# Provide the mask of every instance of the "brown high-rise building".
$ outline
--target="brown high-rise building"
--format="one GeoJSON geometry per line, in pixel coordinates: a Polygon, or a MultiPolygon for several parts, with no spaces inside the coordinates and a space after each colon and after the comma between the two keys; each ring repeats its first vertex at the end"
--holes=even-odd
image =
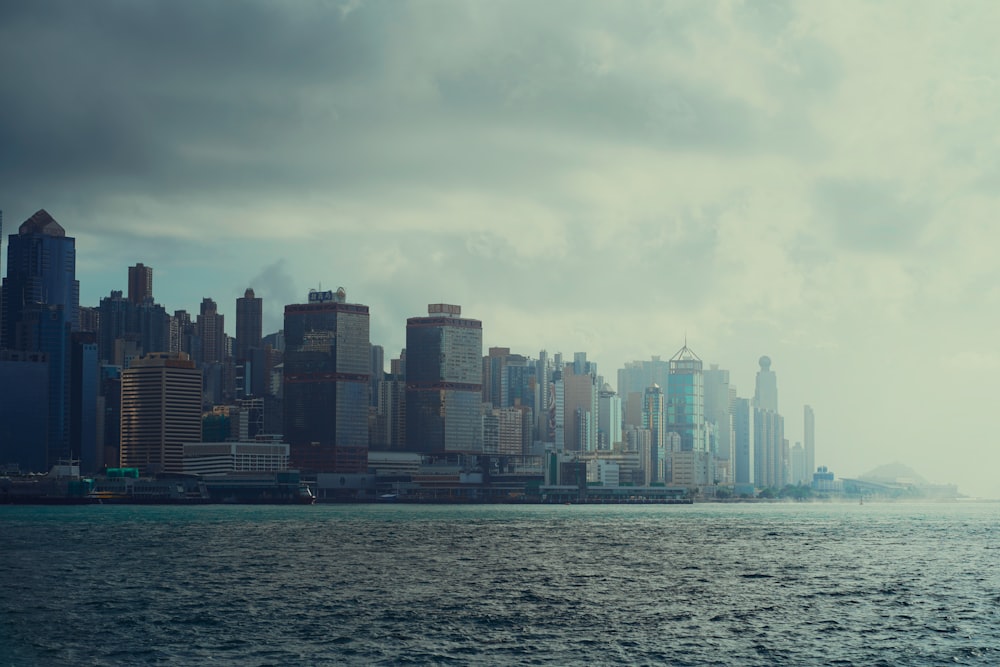
{"type": "Polygon", "coordinates": [[[153,299],[153,268],[145,266],[140,262],[135,265],[128,268],[128,300],[132,303],[137,304],[142,303],[146,298],[153,299]]]}
{"type": "Polygon", "coordinates": [[[202,373],[185,353],[154,353],[133,360],[129,368],[122,373],[121,386],[121,466],[138,468],[145,474],[160,472],[183,472],[183,444],[201,441],[202,385],[202,373]]]}

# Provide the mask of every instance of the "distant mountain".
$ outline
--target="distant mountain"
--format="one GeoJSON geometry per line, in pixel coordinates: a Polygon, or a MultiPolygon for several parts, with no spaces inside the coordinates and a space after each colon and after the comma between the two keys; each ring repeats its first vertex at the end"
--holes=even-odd
{"type": "Polygon", "coordinates": [[[873,482],[886,483],[910,483],[920,486],[929,485],[928,481],[917,473],[911,468],[899,462],[895,462],[880,466],[864,474],[860,475],[860,479],[873,482]]]}

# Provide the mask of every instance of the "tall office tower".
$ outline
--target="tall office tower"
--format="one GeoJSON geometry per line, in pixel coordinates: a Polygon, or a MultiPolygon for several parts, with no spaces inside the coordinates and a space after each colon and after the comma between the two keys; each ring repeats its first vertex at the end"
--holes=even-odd
{"type": "Polygon", "coordinates": [[[784,435],[784,418],[774,411],[754,407],[754,452],[754,483],[759,488],[775,487],[781,489],[787,482],[787,457],[786,453],[787,447],[784,435]]]}
{"type": "Polygon", "coordinates": [[[92,332],[76,332],[71,335],[70,404],[70,438],[72,455],[79,460],[80,469],[83,474],[94,474],[104,467],[103,445],[98,435],[98,405],[100,390],[99,365],[96,334],[92,332]]]}
{"type": "Polygon", "coordinates": [[[390,360],[390,373],[398,379],[405,380],[406,372],[406,349],[402,349],[399,357],[390,360]]]}
{"type": "MultiPolygon", "coordinates": [[[[556,366],[551,375],[550,403],[549,410],[549,421],[551,432],[551,439],[556,451],[561,452],[566,449],[565,426],[565,386],[563,378],[565,371],[556,366]]],[[[557,353],[554,358],[561,361],[561,356],[557,353]]]]}
{"type": "Polygon", "coordinates": [[[771,359],[766,355],[759,358],[760,369],[756,375],[754,405],[754,438],[753,442],[754,462],[754,483],[759,488],[780,487],[787,483],[787,448],[784,444],[784,419],[778,412],[778,395],[776,375],[771,369],[771,359]]]}
{"type": "Polygon", "coordinates": [[[680,451],[707,451],[704,404],[704,379],[701,360],[686,344],[671,358],[666,398],[667,406],[667,431],[677,433],[680,437],[680,451]]]}
{"type": "Polygon", "coordinates": [[[706,421],[715,425],[715,440],[712,452],[716,457],[724,459],[732,459],[732,435],[733,429],[731,409],[731,391],[729,371],[718,368],[717,364],[712,364],[709,369],[703,371],[704,381],[704,396],[705,417],[706,421]]]}
{"type": "MultiPolygon", "coordinates": [[[[2,268],[3,231],[3,211],[0,209],[0,279],[3,275],[2,268]]],[[[3,325],[3,294],[2,285],[0,285],[0,339],[2,339],[3,325]]],[[[0,345],[0,349],[4,349],[1,343],[0,345]]]]}
{"type": "Polygon", "coordinates": [[[609,450],[622,443],[622,415],[621,400],[608,383],[604,383],[599,395],[599,407],[598,428],[599,448],[609,450]]]}
{"type": "Polygon", "coordinates": [[[380,384],[380,393],[376,416],[376,431],[372,439],[374,448],[382,450],[405,451],[406,447],[405,433],[406,421],[406,383],[404,377],[389,373],[380,384]]]}
{"type": "MultiPolygon", "coordinates": [[[[179,346],[176,351],[184,352],[189,355],[191,359],[196,360],[201,358],[202,340],[197,330],[196,322],[192,320],[190,314],[185,310],[176,310],[172,318],[174,325],[172,325],[172,334],[175,327],[177,337],[176,344],[179,346]]],[[[176,341],[171,340],[172,349],[176,341]]]]}
{"type": "Polygon", "coordinates": [[[503,370],[501,385],[501,408],[510,408],[519,410],[521,414],[521,440],[523,453],[530,453],[532,445],[535,440],[536,427],[535,420],[537,400],[537,364],[524,355],[512,354],[507,359],[507,363],[503,370]]]}
{"type": "Polygon", "coordinates": [[[101,441],[102,453],[101,458],[106,466],[118,467],[120,463],[121,407],[121,379],[122,369],[118,366],[102,364],[99,369],[100,396],[99,401],[99,437],[101,441]]]}
{"type": "Polygon", "coordinates": [[[202,372],[185,353],[153,353],[133,360],[129,368],[122,372],[121,387],[121,421],[120,442],[122,466],[138,468],[144,474],[163,472],[183,472],[183,444],[200,442],[202,437],[202,372]]]}
{"type": "Polygon", "coordinates": [[[665,452],[666,424],[665,403],[662,389],[658,384],[653,384],[645,390],[643,399],[642,422],[642,428],[651,432],[650,449],[650,459],[646,462],[649,467],[651,481],[662,481],[659,472],[662,468],[662,459],[665,452]]]}
{"type": "Polygon", "coordinates": [[[596,377],[588,372],[580,374],[575,373],[576,366],[567,364],[563,377],[565,441],[566,449],[578,451],[593,451],[597,450],[598,390],[596,377]]]}
{"type": "Polygon", "coordinates": [[[236,300],[236,346],[234,357],[240,361],[245,361],[251,358],[250,350],[262,347],[262,299],[255,296],[253,288],[247,288],[243,297],[236,300]]]}
{"type": "Polygon", "coordinates": [[[59,306],[64,310],[60,318],[72,331],[78,330],[79,284],[75,277],[75,239],[65,235],[65,230],[44,210],[39,210],[19,227],[18,234],[9,236],[7,271],[2,287],[4,316],[1,346],[10,349],[22,349],[17,338],[17,330],[25,311],[40,305],[59,306]]]}
{"type": "Polygon", "coordinates": [[[133,304],[139,304],[146,300],[153,298],[153,268],[145,266],[140,262],[135,265],[128,268],[128,300],[133,304]]]}
{"type": "Polygon", "coordinates": [[[597,363],[588,361],[586,352],[576,352],[574,355],[573,370],[574,374],[579,375],[589,374],[595,377],[597,376],[597,363]]]}
{"type": "Polygon", "coordinates": [[[384,356],[384,348],[380,345],[370,345],[370,376],[369,403],[370,407],[377,408],[381,389],[381,384],[385,379],[384,356]]]}
{"type": "Polygon", "coordinates": [[[87,307],[81,306],[79,309],[79,330],[81,331],[94,333],[95,335],[99,333],[100,329],[100,312],[98,307],[87,307]]]}
{"type": "Polygon", "coordinates": [[[796,442],[795,446],[790,449],[789,456],[789,462],[790,472],[789,483],[796,485],[807,484],[811,479],[811,474],[807,475],[805,459],[805,450],[800,442],[796,442]]]}
{"type": "MultiPolygon", "coordinates": [[[[618,383],[617,392],[623,400],[623,410],[628,414],[633,414],[629,404],[630,396],[637,393],[641,397],[647,388],[655,384],[661,387],[666,387],[668,383],[669,369],[669,363],[654,355],[649,361],[638,361],[626,362],[625,367],[617,371],[618,383]]],[[[635,410],[642,410],[639,405],[635,410]]]]}
{"type": "Polygon", "coordinates": [[[527,406],[534,409],[535,399],[536,365],[524,355],[516,354],[511,354],[508,358],[502,373],[501,384],[501,407],[510,407],[527,406]]]}
{"type": "Polygon", "coordinates": [[[756,375],[756,385],[754,401],[754,407],[774,412],[778,412],[778,395],[776,375],[771,369],[771,359],[767,356],[761,356],[759,360],[760,369],[756,375]]]}
{"type": "Polygon", "coordinates": [[[7,276],[3,281],[3,329],[0,333],[0,347],[31,353],[40,352],[46,355],[49,366],[48,419],[47,430],[48,464],[54,464],[59,459],[73,456],[70,440],[70,334],[78,330],[79,284],[75,277],[75,239],[66,236],[65,231],[46,211],[40,210],[19,226],[18,235],[10,235],[8,242],[7,276]]]}
{"type": "Polygon", "coordinates": [[[750,484],[754,482],[753,474],[754,468],[753,456],[754,416],[754,411],[751,407],[751,400],[744,398],[736,398],[733,403],[733,446],[735,459],[733,468],[734,482],[738,484],[750,484]]]}
{"type": "Polygon", "coordinates": [[[17,464],[22,472],[45,472],[49,469],[47,440],[49,408],[48,398],[49,382],[49,370],[46,355],[40,352],[22,352],[0,349],[0,460],[5,464],[17,464]]]}
{"type": "Polygon", "coordinates": [[[519,456],[524,452],[523,437],[523,426],[522,422],[524,414],[519,408],[508,407],[493,410],[499,416],[498,429],[498,453],[502,456],[519,456]]]}
{"type": "Polygon", "coordinates": [[[813,409],[808,405],[804,405],[804,450],[807,479],[811,481],[813,472],[816,472],[815,459],[815,421],[813,409]]]}
{"type": "Polygon", "coordinates": [[[482,388],[483,402],[489,404],[495,408],[502,407],[504,402],[502,389],[504,370],[511,353],[508,347],[491,347],[482,360],[482,388]]]}
{"type": "Polygon", "coordinates": [[[225,357],[224,316],[218,313],[217,304],[210,298],[205,297],[202,302],[197,320],[197,327],[201,340],[201,362],[206,364],[211,363],[220,363],[225,357]]]}
{"type": "Polygon", "coordinates": [[[500,456],[520,456],[523,450],[522,439],[522,412],[516,408],[494,408],[488,403],[483,403],[482,427],[483,433],[483,453],[500,456]]]}
{"type": "Polygon", "coordinates": [[[133,304],[124,298],[121,290],[114,290],[106,297],[101,297],[98,308],[101,324],[98,339],[98,350],[99,358],[103,361],[121,365],[122,360],[115,357],[116,341],[125,340],[129,334],[134,310],[133,304]]]}
{"type": "Polygon", "coordinates": [[[535,403],[536,407],[535,414],[536,422],[533,440],[540,442],[552,442],[550,424],[551,380],[551,372],[547,350],[540,350],[538,359],[535,363],[535,403]]]}
{"type": "Polygon", "coordinates": [[[370,326],[368,305],[346,303],[346,292],[341,287],[335,292],[309,292],[309,303],[286,305],[284,315],[285,348],[284,359],[284,437],[290,445],[293,464],[304,471],[358,473],[366,472],[369,435],[368,417],[370,372],[370,326]]]}
{"type": "Polygon", "coordinates": [[[644,392],[630,392],[622,403],[623,419],[623,424],[625,427],[630,426],[637,428],[642,428],[644,404],[643,400],[644,392]]]}
{"type": "Polygon", "coordinates": [[[406,441],[409,450],[432,453],[465,452],[479,454],[482,450],[482,323],[478,320],[461,318],[461,306],[445,304],[430,304],[427,317],[415,317],[407,319],[406,340],[407,365],[406,422],[406,441]]]}
{"type": "Polygon", "coordinates": [[[140,345],[142,351],[148,353],[169,351],[171,317],[163,306],[155,303],[151,297],[132,307],[134,319],[130,326],[140,345]]]}

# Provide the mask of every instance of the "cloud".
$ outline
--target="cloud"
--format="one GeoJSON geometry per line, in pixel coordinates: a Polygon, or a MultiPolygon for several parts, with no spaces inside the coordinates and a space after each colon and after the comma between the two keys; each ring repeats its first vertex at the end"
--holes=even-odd
{"type": "Polygon", "coordinates": [[[816,208],[826,224],[832,229],[833,236],[850,249],[859,250],[886,251],[906,250],[916,245],[927,222],[933,211],[919,201],[907,200],[905,195],[898,191],[898,186],[887,182],[879,183],[855,180],[827,180],[819,183],[816,192],[816,208]]]}

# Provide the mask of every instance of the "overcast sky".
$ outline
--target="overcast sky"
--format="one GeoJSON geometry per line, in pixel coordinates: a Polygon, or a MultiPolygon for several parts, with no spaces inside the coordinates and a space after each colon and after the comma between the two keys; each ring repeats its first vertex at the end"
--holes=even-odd
{"type": "Polygon", "coordinates": [[[233,334],[235,299],[250,285],[264,298],[266,331],[278,330],[284,304],[303,301],[310,288],[345,286],[349,301],[370,305],[372,341],[396,357],[405,342],[405,318],[424,314],[430,302],[456,303],[484,326],[484,347],[504,346],[523,354],[585,351],[614,386],[616,370],[629,360],[671,356],[685,342],[707,362],[729,369],[741,396],[752,396],[758,356],[772,357],[789,441],[801,440],[803,403],[816,412],[817,462],[847,477],[899,460],[934,482],[955,482],[968,494],[1000,497],[1000,452],[996,440],[1000,247],[1000,84],[1000,5],[994,2],[555,2],[87,2],[0,3],[0,200],[7,235],[39,208],[45,208],[75,237],[82,305],[95,305],[113,289],[127,289],[127,266],[140,261],[154,268],[154,295],[166,308],[196,311],[203,296],[216,299],[233,334]]]}

